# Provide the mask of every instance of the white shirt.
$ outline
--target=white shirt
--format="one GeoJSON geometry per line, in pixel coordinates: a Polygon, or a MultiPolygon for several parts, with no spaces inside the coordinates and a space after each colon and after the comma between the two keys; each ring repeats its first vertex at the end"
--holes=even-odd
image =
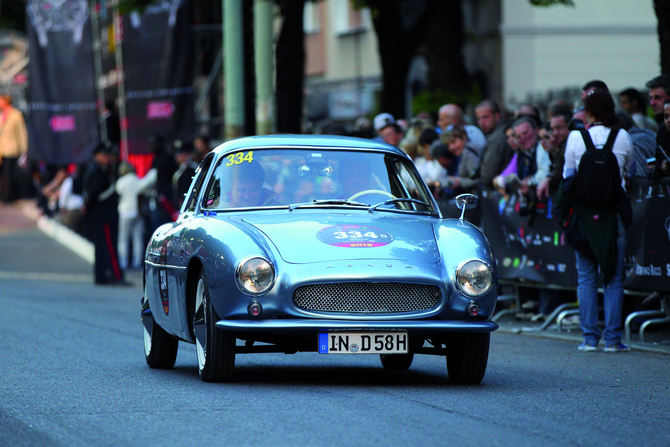
{"type": "MultiPolygon", "coordinates": [[[[632,167],[634,163],[633,148],[632,141],[628,132],[621,129],[616,138],[612,150],[616,157],[620,170],[622,185],[625,189],[625,180],[628,173],[632,171],[632,167]]],[[[565,157],[565,163],[562,177],[566,178],[576,173],[582,156],[586,152],[586,147],[582,136],[579,131],[571,131],[566,144],[565,157]]],[[[612,129],[601,125],[589,127],[588,131],[595,146],[598,150],[603,148],[612,129]]]]}
{"type": "Polygon", "coordinates": [[[120,177],[116,182],[116,190],[119,195],[119,201],[118,206],[119,216],[125,218],[132,218],[138,216],[138,196],[140,188],[140,183],[139,179],[135,173],[131,172],[120,177]]]}
{"type": "Polygon", "coordinates": [[[543,180],[550,175],[551,161],[550,157],[548,153],[538,141],[535,149],[536,165],[536,171],[532,177],[532,181],[533,185],[538,185],[543,180]]]}
{"type": "Polygon", "coordinates": [[[446,169],[442,167],[440,163],[436,160],[432,160],[428,161],[424,159],[424,163],[417,165],[417,170],[426,183],[438,182],[443,183],[447,180],[447,173],[446,169]]]}
{"type": "Polygon", "coordinates": [[[59,204],[59,208],[65,210],[70,211],[82,208],[84,204],[84,200],[82,195],[78,195],[73,193],[73,180],[71,176],[68,176],[63,182],[60,187],[58,200],[59,204]]]}

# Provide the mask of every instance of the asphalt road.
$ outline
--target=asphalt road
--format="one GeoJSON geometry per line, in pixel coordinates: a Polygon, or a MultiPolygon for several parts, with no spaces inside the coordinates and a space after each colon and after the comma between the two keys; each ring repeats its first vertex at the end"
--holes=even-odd
{"type": "Polygon", "coordinates": [[[104,287],[92,285],[92,267],[27,223],[0,232],[0,446],[245,446],[305,445],[310,446],[430,446],[434,445],[475,446],[670,446],[670,356],[636,351],[627,354],[579,353],[574,342],[494,332],[488,369],[481,386],[455,386],[448,381],[444,357],[417,356],[410,371],[392,372],[382,369],[377,356],[320,356],[314,353],[237,355],[234,382],[226,384],[205,384],[198,377],[194,346],[182,343],[174,370],[149,370],[144,360],[140,317],[141,277],[131,274],[132,287],[104,287]]]}

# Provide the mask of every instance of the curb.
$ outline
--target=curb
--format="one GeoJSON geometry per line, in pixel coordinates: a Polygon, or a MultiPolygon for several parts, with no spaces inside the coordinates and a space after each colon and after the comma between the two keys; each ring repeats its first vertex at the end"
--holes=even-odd
{"type": "Polygon", "coordinates": [[[41,231],[72,251],[90,264],[94,263],[95,252],[93,244],[89,241],[73,231],[56,221],[45,216],[40,216],[37,220],[37,226],[41,231]]]}
{"type": "Polygon", "coordinates": [[[94,247],[92,243],[86,239],[55,220],[43,215],[37,207],[31,202],[27,202],[20,207],[21,212],[28,218],[36,222],[37,227],[45,234],[58,242],[65,247],[69,249],[86,261],[92,265],[94,264],[94,247]]]}
{"type": "MultiPolygon", "coordinates": [[[[546,331],[523,331],[521,327],[513,325],[507,325],[499,322],[499,327],[498,331],[509,334],[534,337],[535,338],[546,338],[561,341],[575,343],[576,346],[583,341],[581,334],[559,333],[548,330],[546,331]]],[[[631,351],[638,351],[666,355],[670,355],[670,344],[665,346],[653,345],[650,344],[631,341],[629,344],[631,351]]]]}

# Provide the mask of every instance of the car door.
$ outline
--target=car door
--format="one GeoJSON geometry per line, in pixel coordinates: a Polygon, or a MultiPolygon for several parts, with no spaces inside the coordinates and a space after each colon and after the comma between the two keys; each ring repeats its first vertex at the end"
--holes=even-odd
{"type": "MultiPolygon", "coordinates": [[[[211,152],[205,158],[198,168],[189,189],[175,226],[170,232],[169,238],[164,242],[168,245],[166,251],[172,255],[168,259],[171,268],[166,269],[164,281],[171,304],[178,307],[180,324],[183,331],[187,331],[189,326],[189,314],[187,295],[187,280],[189,263],[194,254],[191,233],[198,231],[198,216],[196,212],[205,180],[215,155],[211,152]]],[[[161,279],[159,276],[159,285],[161,279]]]]}

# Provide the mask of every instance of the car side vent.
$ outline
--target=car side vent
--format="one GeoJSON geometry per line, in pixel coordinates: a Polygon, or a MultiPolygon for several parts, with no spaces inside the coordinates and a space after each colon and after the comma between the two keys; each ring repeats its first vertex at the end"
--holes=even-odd
{"type": "Polygon", "coordinates": [[[298,287],[294,293],[294,303],[299,307],[311,311],[357,313],[401,313],[423,311],[433,308],[437,305],[441,294],[439,287],[431,285],[396,283],[331,283],[327,284],[315,284],[298,287]]]}

